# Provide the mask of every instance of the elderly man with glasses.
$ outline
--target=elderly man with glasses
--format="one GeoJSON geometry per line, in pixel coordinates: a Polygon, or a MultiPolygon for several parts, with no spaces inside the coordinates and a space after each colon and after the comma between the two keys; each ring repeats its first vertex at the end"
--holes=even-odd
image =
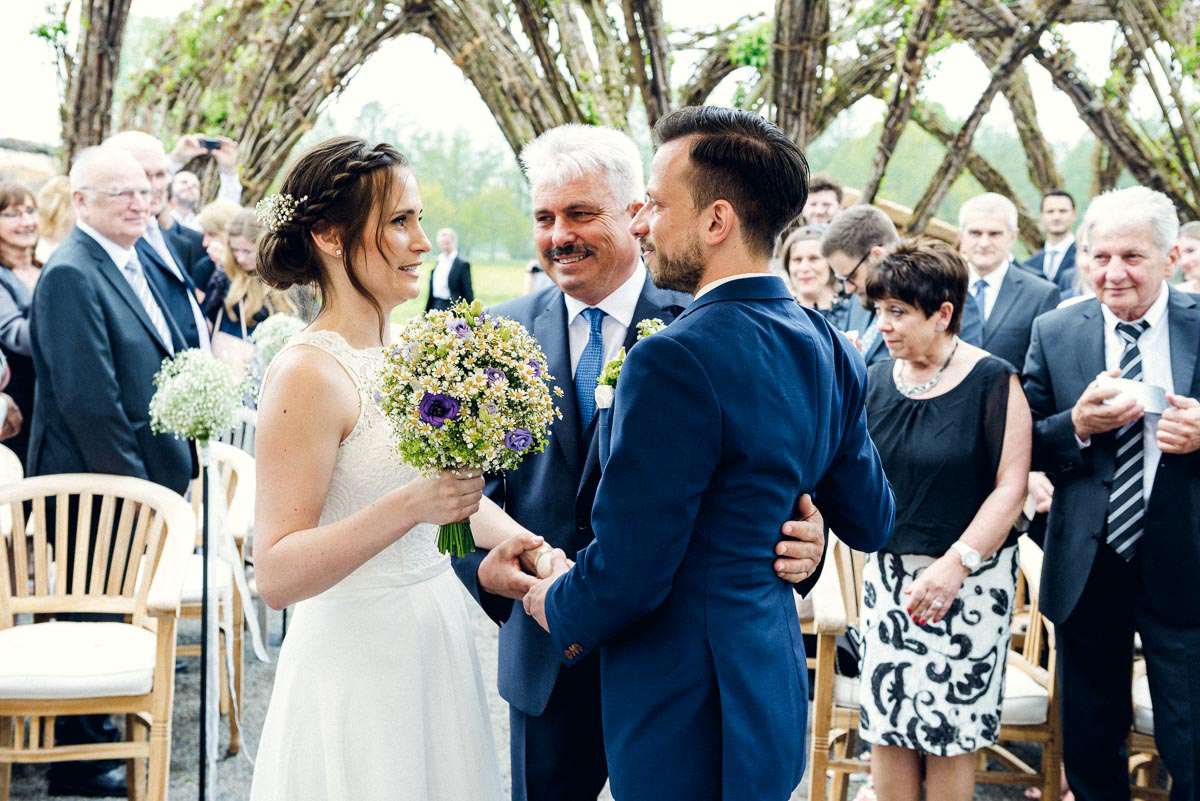
{"type": "MultiPolygon", "coordinates": [[[[866,275],[879,264],[887,253],[900,239],[893,222],[878,208],[865,205],[856,205],[839,213],[822,237],[821,251],[838,281],[843,301],[830,317],[830,321],[854,341],[868,366],[889,356],[878,331],[875,309],[868,304],[866,292],[866,275]]],[[[969,296],[963,310],[961,340],[978,346],[982,338],[982,322],[975,302],[969,296]]]]}

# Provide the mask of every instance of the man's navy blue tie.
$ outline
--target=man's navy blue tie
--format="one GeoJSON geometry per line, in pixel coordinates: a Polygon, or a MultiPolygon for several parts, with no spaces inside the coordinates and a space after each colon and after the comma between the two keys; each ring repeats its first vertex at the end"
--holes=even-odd
{"type": "MultiPolygon", "coordinates": [[[[1117,430],[1114,472],[1109,506],[1107,543],[1127,562],[1132,559],[1137,541],[1143,536],[1144,490],[1143,419],[1138,419],[1117,430]]],[[[1125,344],[1120,363],[1121,378],[1142,381],[1143,369],[1138,340],[1150,325],[1143,320],[1135,324],[1119,323],[1115,328],[1125,344]]]]}
{"type": "Polygon", "coordinates": [[[586,429],[590,423],[595,411],[595,392],[599,375],[603,366],[604,345],[602,331],[602,325],[605,313],[602,309],[592,307],[583,310],[582,314],[589,323],[589,336],[576,368],[574,382],[580,417],[580,429],[586,429]]]}

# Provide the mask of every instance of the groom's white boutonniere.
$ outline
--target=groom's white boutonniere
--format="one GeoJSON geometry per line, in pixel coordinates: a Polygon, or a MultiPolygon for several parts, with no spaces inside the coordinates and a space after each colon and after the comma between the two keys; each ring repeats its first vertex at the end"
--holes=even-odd
{"type": "MultiPolygon", "coordinates": [[[[597,386],[595,392],[595,400],[597,409],[611,408],[615,394],[616,384],[626,356],[626,348],[621,348],[616,357],[606,364],[597,379],[597,386]]],[[[667,325],[660,319],[654,318],[637,322],[638,341],[665,329],[667,325]]]]}

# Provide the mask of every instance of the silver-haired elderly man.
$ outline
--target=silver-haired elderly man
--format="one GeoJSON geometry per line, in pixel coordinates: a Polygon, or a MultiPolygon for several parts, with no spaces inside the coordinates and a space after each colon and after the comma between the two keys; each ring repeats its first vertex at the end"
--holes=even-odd
{"type": "Polygon", "coordinates": [[[1135,631],[1142,637],[1159,751],[1173,780],[1171,801],[1195,800],[1200,792],[1200,611],[1200,409],[1200,298],[1171,289],[1165,281],[1174,259],[1178,225],[1175,208],[1165,195],[1140,186],[1104,194],[1093,200],[1086,221],[1096,298],[1045,314],[1035,322],[1025,365],[1025,388],[1035,420],[1033,466],[1048,473],[1056,486],[1046,537],[1040,606],[1057,626],[1066,766],[1070,785],[1080,801],[1129,801],[1125,745],[1132,720],[1131,669],[1135,631]]]}

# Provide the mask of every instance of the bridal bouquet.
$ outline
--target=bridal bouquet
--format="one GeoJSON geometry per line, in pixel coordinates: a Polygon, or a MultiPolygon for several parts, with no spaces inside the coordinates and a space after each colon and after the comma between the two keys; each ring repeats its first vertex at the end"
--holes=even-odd
{"type": "MultiPolygon", "coordinates": [[[[460,301],[449,310],[429,312],[407,324],[396,343],[385,350],[379,403],[397,435],[403,460],[428,473],[451,469],[479,469],[489,473],[516,468],[527,455],[545,450],[552,420],[561,415],[552,402],[551,377],[546,368],[546,358],[536,340],[517,321],[485,314],[481,303],[460,301]]],[[[439,527],[438,550],[461,557],[475,549],[468,521],[439,527]]],[[[562,389],[555,386],[553,394],[562,397],[562,389]]]]}

